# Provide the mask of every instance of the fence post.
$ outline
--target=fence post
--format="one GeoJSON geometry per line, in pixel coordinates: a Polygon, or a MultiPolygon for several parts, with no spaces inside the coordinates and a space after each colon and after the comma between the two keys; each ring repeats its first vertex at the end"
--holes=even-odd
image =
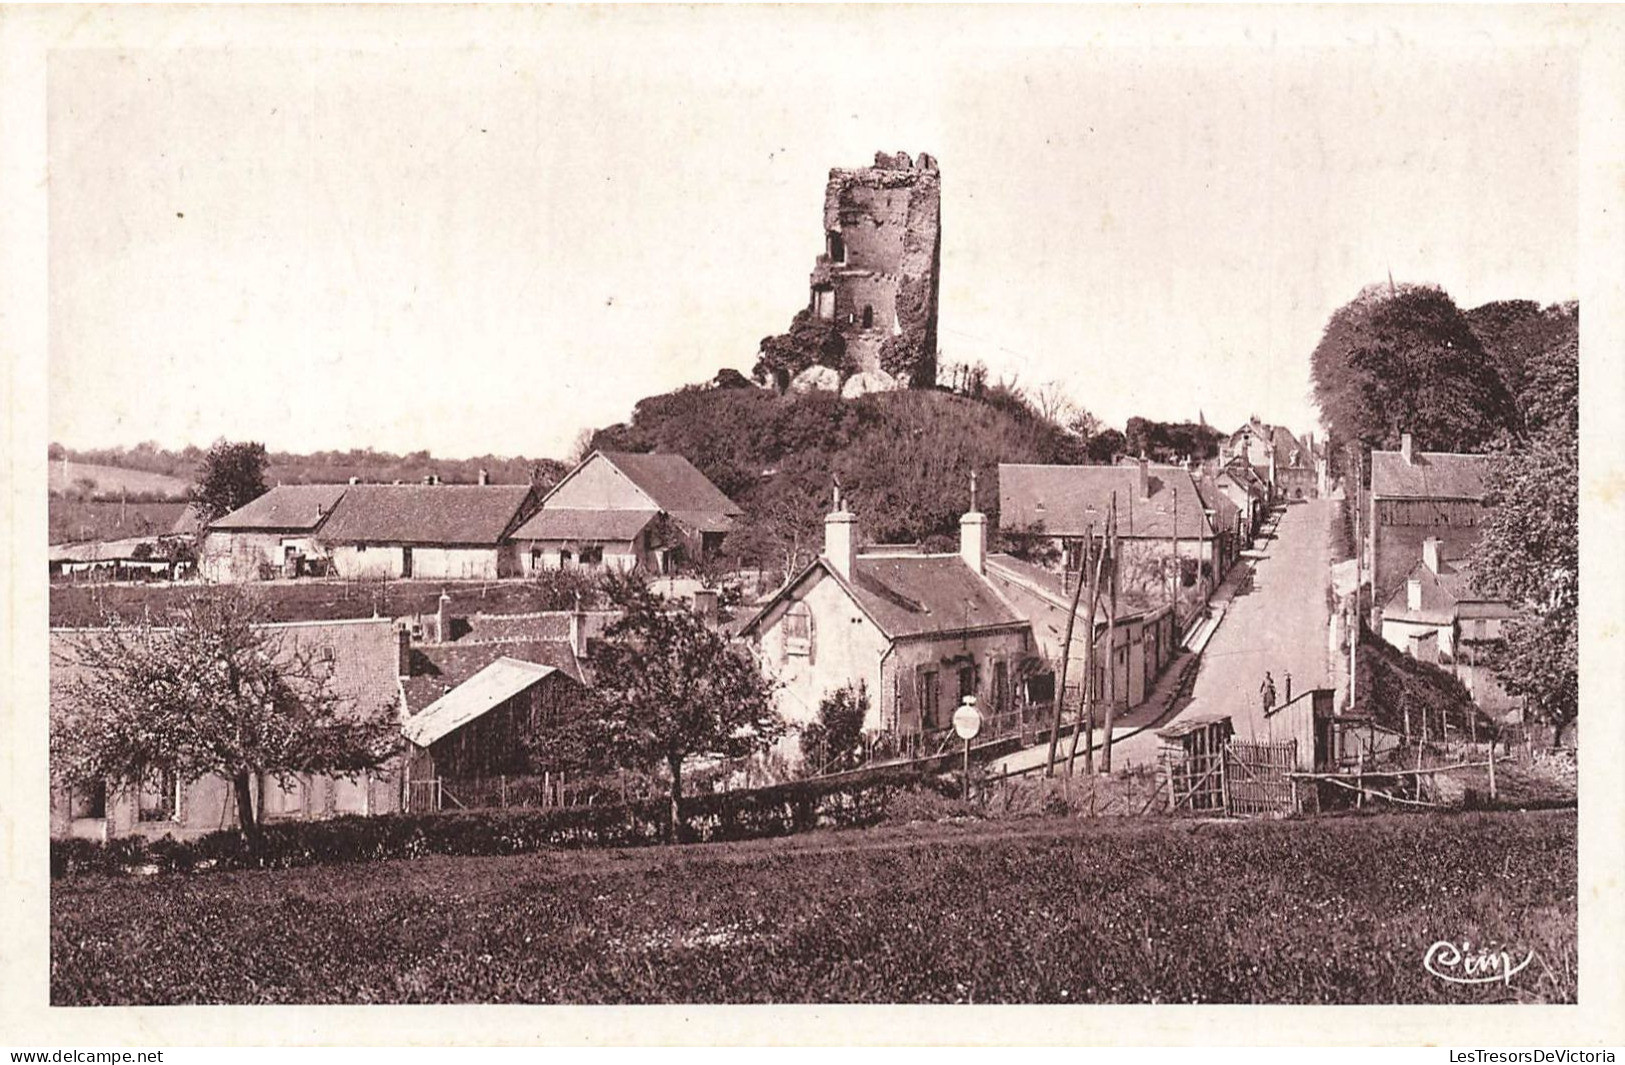
{"type": "Polygon", "coordinates": [[[505,809],[507,806],[507,795],[505,779],[505,774],[501,774],[499,778],[500,806],[505,809]]]}
{"type": "Polygon", "coordinates": [[[1497,797],[1497,791],[1495,769],[1495,746],[1493,742],[1489,746],[1488,775],[1489,779],[1489,795],[1493,802],[1497,797]]]}
{"type": "Polygon", "coordinates": [[[443,787],[441,778],[436,777],[435,780],[436,795],[435,804],[435,811],[438,812],[443,808],[443,787]]]}

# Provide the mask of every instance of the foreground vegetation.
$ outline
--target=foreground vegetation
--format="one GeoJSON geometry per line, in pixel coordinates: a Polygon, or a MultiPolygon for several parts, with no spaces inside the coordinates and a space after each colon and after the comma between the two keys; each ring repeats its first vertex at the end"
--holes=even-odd
{"type": "Polygon", "coordinates": [[[1576,822],[1573,812],[1406,815],[1261,823],[1056,819],[1021,823],[913,824],[724,845],[411,861],[211,875],[59,880],[52,892],[52,1004],[276,1002],[1470,1002],[1532,1000],[1573,1002],[1576,995],[1576,822]],[[1453,986],[1426,973],[1421,960],[1432,943],[1466,939],[1536,956],[1509,985],[1453,986]]]}

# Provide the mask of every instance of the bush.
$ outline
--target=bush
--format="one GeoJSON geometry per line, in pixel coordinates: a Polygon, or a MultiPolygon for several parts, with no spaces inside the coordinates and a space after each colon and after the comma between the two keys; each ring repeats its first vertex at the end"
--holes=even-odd
{"type": "MultiPolygon", "coordinates": [[[[85,874],[115,875],[151,866],[170,874],[209,869],[282,868],[433,855],[477,856],[525,853],[556,848],[645,846],[661,842],[669,812],[665,798],[613,805],[339,817],[320,821],[282,822],[263,825],[261,848],[253,853],[236,831],[214,832],[191,841],[122,837],[105,844],[79,839],[51,840],[50,865],[53,878],[85,874]]],[[[858,774],[836,781],[799,781],[763,788],[685,798],[684,841],[705,842],[781,836],[818,827],[853,827],[880,822],[897,794],[940,788],[933,778],[919,772],[884,769],[858,774]]]]}

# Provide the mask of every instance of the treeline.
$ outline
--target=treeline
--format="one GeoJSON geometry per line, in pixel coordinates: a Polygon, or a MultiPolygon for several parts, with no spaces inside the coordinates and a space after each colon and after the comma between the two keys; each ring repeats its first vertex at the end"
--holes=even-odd
{"type": "MultiPolygon", "coordinates": [[[[493,483],[506,484],[540,483],[551,486],[568,468],[556,459],[487,455],[461,459],[435,458],[427,449],[401,454],[365,448],[304,453],[269,452],[265,477],[268,484],[337,483],[355,477],[367,482],[419,481],[432,474],[447,483],[476,483],[483,469],[493,483]]],[[[174,476],[190,482],[196,478],[207,451],[192,445],[178,450],[164,449],[149,441],[126,448],[72,449],[53,443],[48,451],[50,459],[119,467],[174,476]]]]}

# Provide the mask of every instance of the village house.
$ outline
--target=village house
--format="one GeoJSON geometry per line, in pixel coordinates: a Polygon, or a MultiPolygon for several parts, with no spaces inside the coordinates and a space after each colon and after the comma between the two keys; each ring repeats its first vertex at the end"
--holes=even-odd
{"type": "Polygon", "coordinates": [[[962,517],[960,551],[955,554],[927,554],[896,548],[862,551],[856,516],[841,507],[838,496],[835,510],[826,517],[823,554],[771,597],[741,629],[765,671],[779,681],[779,711],[794,725],[816,721],[822,698],[843,687],[863,685],[870,702],[865,728],[907,738],[941,733],[951,726],[951,715],[964,696],[975,695],[985,715],[1012,710],[1018,697],[1017,680],[1037,662],[1031,627],[999,594],[987,575],[986,516],[973,510],[962,517]]]}
{"type": "MultiPolygon", "coordinates": [[[[1096,664],[1094,690],[1101,706],[1108,692],[1115,692],[1117,708],[1124,709],[1142,703],[1177,650],[1173,614],[1167,603],[1154,604],[1139,596],[1118,596],[1113,683],[1107,684],[1110,624],[1104,593],[1095,615],[1096,664]]],[[[1049,667],[1030,678],[1032,702],[1045,702],[1054,696],[1055,670],[1063,658],[1067,615],[1078,574],[1063,575],[1007,554],[995,553],[987,557],[986,574],[990,582],[1016,613],[1030,622],[1037,646],[1049,667]]],[[[1088,637],[1087,602],[1079,603],[1068,662],[1068,690],[1076,688],[1084,673],[1088,637]]]]}
{"type": "Polygon", "coordinates": [[[519,567],[508,535],[534,510],[535,490],[529,485],[448,485],[432,483],[405,485],[360,484],[348,485],[330,517],[316,532],[319,550],[328,557],[334,574],[346,578],[495,579],[519,575],[519,567]]]}
{"type": "Polygon", "coordinates": [[[554,486],[542,501],[539,509],[512,534],[522,573],[571,567],[608,568],[668,575],[691,563],[701,563],[716,557],[725,536],[742,510],[681,455],[596,451],[554,486]]]}
{"type": "Polygon", "coordinates": [[[278,485],[242,507],[215,520],[204,531],[199,552],[199,570],[206,579],[216,582],[246,582],[299,573],[306,560],[316,555],[315,535],[346,491],[347,485],[322,484],[318,485],[278,485]]]}
{"type": "Polygon", "coordinates": [[[1269,511],[1270,499],[1268,486],[1244,460],[1236,458],[1221,466],[1213,462],[1211,474],[1213,484],[1239,512],[1241,534],[1240,538],[1243,544],[1249,543],[1259,532],[1269,511]]]}
{"type": "Polygon", "coordinates": [[[1084,537],[1104,535],[1115,502],[1121,551],[1120,588],[1153,602],[1172,602],[1173,558],[1181,560],[1180,619],[1186,617],[1204,602],[1240,549],[1235,508],[1212,486],[1204,497],[1191,473],[1183,467],[1152,465],[1142,458],[1114,466],[1000,464],[1000,532],[1027,545],[1024,553],[1035,557],[1045,545],[1053,551],[1063,572],[1080,569],[1084,537]]]}
{"type": "Polygon", "coordinates": [[[1374,629],[1381,631],[1383,610],[1423,559],[1423,542],[1435,538],[1441,558],[1458,559],[1468,556],[1479,537],[1478,527],[1484,516],[1484,474],[1488,458],[1481,455],[1416,451],[1410,434],[1405,433],[1398,451],[1373,450],[1371,456],[1369,503],[1366,528],[1370,563],[1374,629]]]}
{"type": "MultiPolygon", "coordinates": [[[[52,783],[50,806],[51,836],[104,840],[124,836],[193,838],[214,831],[237,828],[236,802],[230,780],[215,774],[185,781],[172,772],[157,771],[138,785],[105,784],[71,788],[52,783]]],[[[400,706],[398,674],[402,643],[391,619],[279,623],[265,626],[276,633],[279,653],[304,653],[330,668],[328,690],[358,709],[400,706]]],[[[345,814],[378,814],[400,810],[401,782],[399,767],[386,766],[377,771],[356,776],[301,774],[280,778],[267,774],[254,782],[254,799],[262,821],[323,818],[345,814]]],[[[76,643],[84,630],[53,629],[50,635],[51,655],[50,683],[52,714],[73,714],[69,682],[84,667],[77,662],[76,643]]]]}
{"type": "Polygon", "coordinates": [[[1317,450],[1311,434],[1301,441],[1288,428],[1263,423],[1255,416],[1220,443],[1220,466],[1227,466],[1238,460],[1245,462],[1269,488],[1271,502],[1304,500],[1318,498],[1326,494],[1326,465],[1323,446],[1317,450]]]}

